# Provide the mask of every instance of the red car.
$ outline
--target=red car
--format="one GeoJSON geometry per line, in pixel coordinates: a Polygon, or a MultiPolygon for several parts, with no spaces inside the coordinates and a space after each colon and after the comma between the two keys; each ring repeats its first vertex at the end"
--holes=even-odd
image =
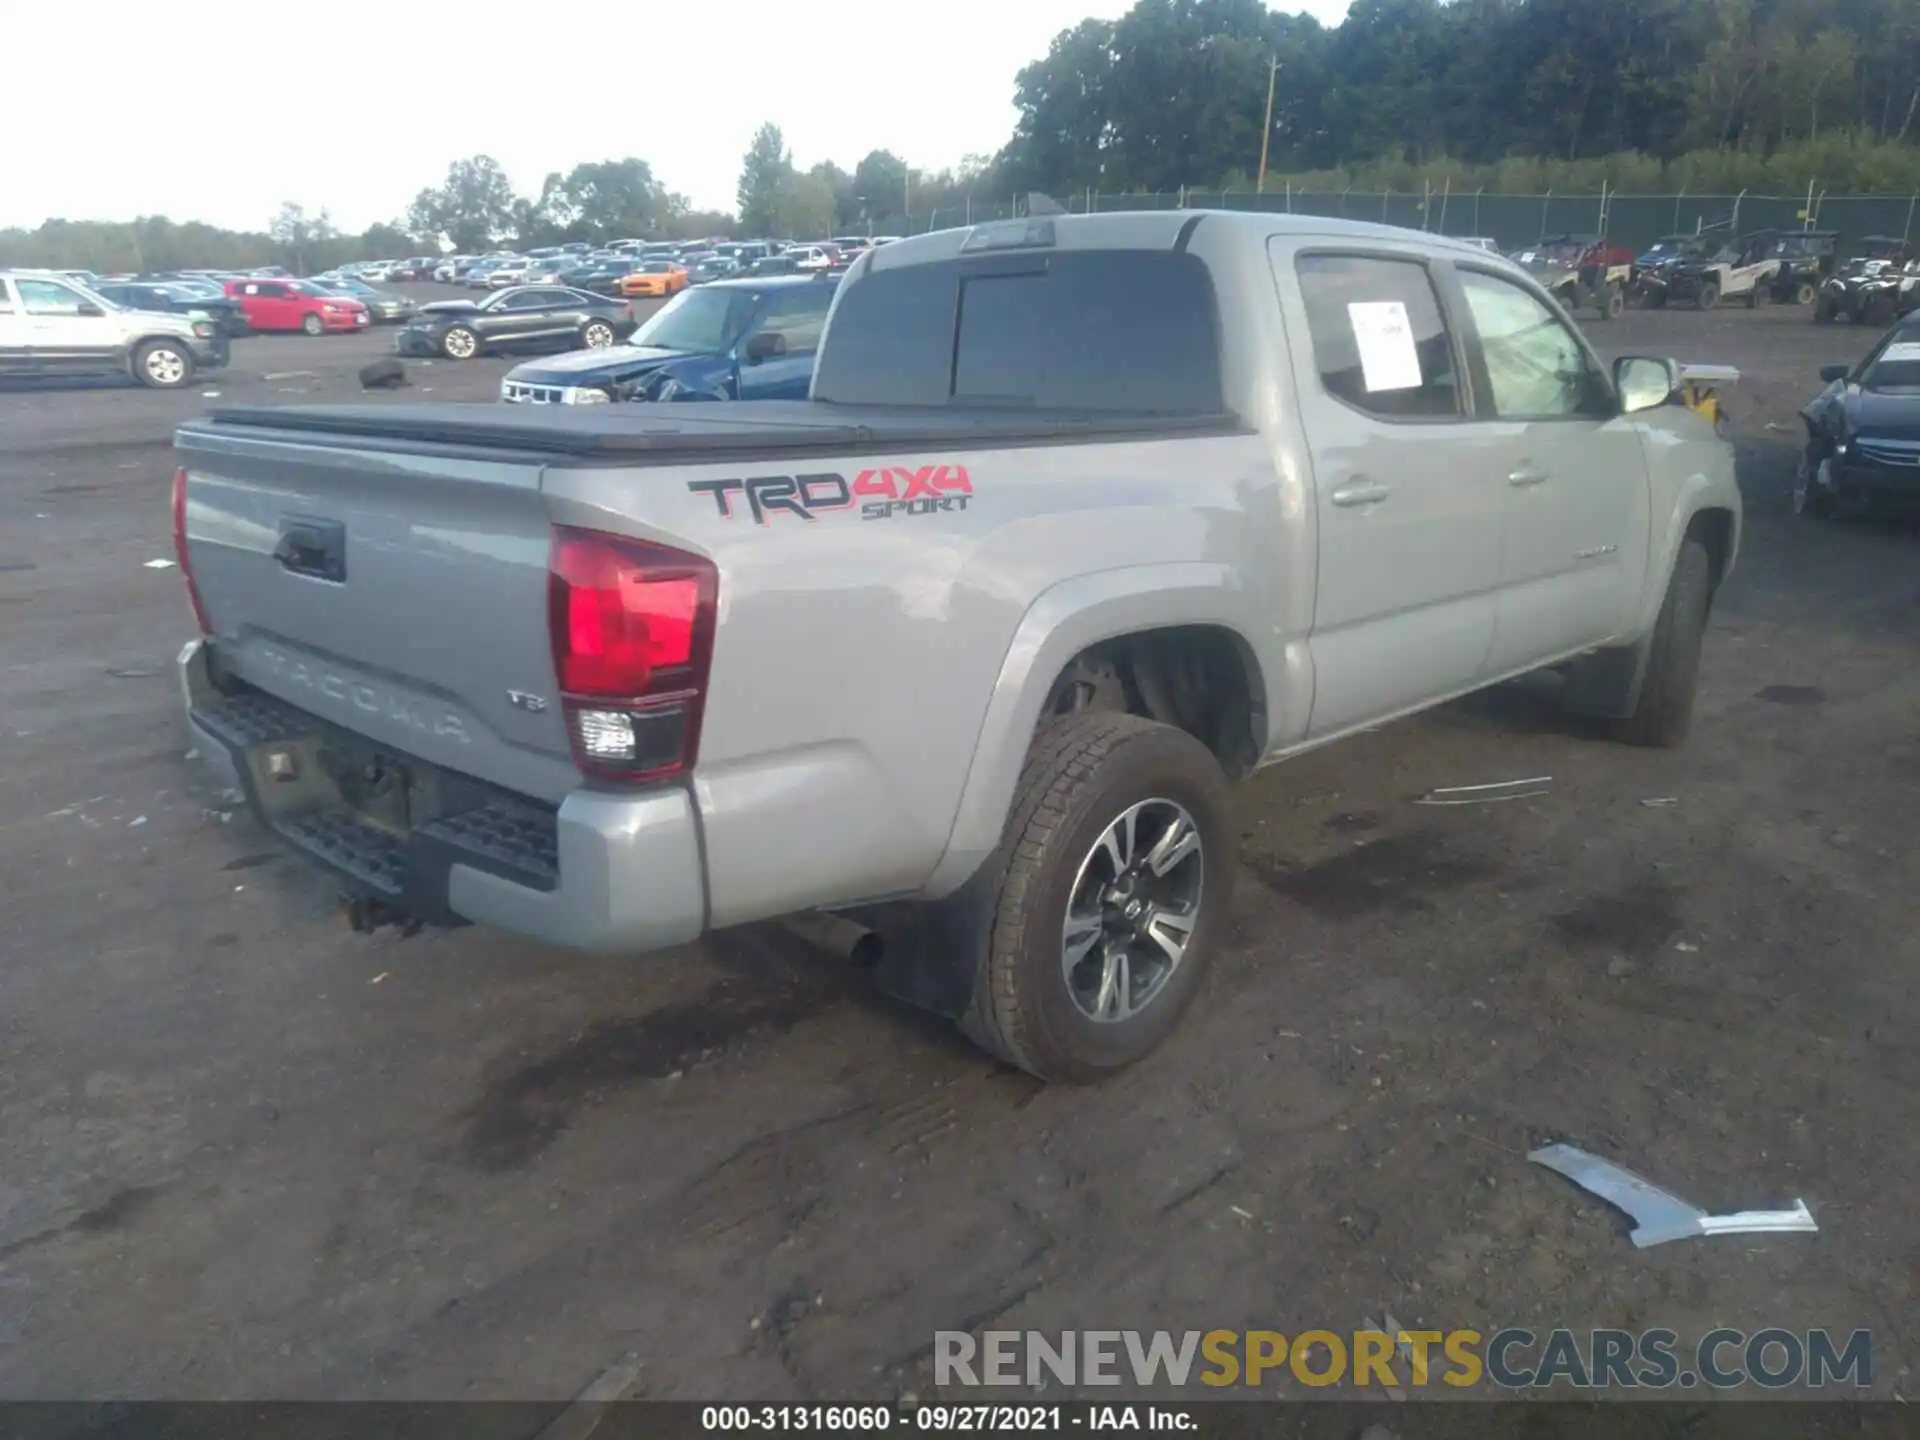
{"type": "Polygon", "coordinates": [[[366,306],[358,301],[322,292],[296,279],[250,278],[227,282],[226,294],[238,303],[251,329],[258,331],[303,331],[310,335],[357,330],[369,326],[371,319],[366,306]]]}

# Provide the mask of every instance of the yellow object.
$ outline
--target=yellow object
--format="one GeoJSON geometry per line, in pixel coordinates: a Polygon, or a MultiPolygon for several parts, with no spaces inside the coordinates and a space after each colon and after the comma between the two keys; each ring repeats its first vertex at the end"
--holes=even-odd
{"type": "Polygon", "coordinates": [[[1717,432],[1725,436],[1730,430],[1730,422],[1719,395],[1721,387],[1737,383],[1740,377],[1738,370],[1730,367],[1681,365],[1680,370],[1682,400],[1686,405],[1714,425],[1717,432]]]}

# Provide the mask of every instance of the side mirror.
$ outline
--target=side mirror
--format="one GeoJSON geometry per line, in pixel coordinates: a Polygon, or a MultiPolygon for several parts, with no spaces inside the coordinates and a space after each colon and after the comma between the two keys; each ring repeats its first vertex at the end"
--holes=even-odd
{"type": "Polygon", "coordinates": [[[1620,399],[1622,413],[1629,414],[1656,408],[1667,403],[1681,389],[1678,365],[1673,360],[1639,356],[1626,356],[1615,361],[1613,369],[1614,385],[1620,399]]]}
{"type": "Polygon", "coordinates": [[[101,307],[90,302],[81,302],[76,313],[81,316],[99,318],[104,316],[105,312],[101,307]]]}
{"type": "Polygon", "coordinates": [[[761,332],[750,337],[745,347],[744,356],[748,363],[757,364],[767,359],[786,354],[787,347],[784,335],[778,332],[761,332]]]}
{"type": "Polygon", "coordinates": [[[1844,362],[1836,362],[1822,365],[1819,370],[1819,375],[1822,380],[1829,383],[1845,380],[1850,372],[1851,366],[1844,362]]]}

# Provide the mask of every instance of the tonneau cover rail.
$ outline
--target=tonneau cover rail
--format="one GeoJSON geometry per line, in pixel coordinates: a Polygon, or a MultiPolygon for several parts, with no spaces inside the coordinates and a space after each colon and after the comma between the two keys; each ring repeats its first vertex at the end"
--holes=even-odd
{"type": "MultiPolygon", "coordinates": [[[[803,401],[751,401],[672,408],[700,413],[664,416],[652,405],[581,407],[513,407],[489,405],[315,406],[239,406],[214,408],[207,417],[215,426],[489,448],[576,457],[723,456],[730,452],[784,449],[841,451],[912,446],[974,446],[1229,433],[1245,428],[1236,414],[1116,414],[952,407],[831,407],[803,401]]],[[[182,425],[183,435],[205,427],[207,420],[182,425]]]]}

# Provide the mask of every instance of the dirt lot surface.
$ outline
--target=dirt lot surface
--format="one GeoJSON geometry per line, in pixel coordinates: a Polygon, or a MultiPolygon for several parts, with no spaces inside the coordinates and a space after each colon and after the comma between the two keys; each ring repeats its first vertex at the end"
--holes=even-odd
{"type": "MultiPolygon", "coordinates": [[[[941,1025],[869,996],[858,977],[761,930],[634,962],[582,959],[476,929],[404,940],[352,936],[333,913],[333,891],[206,792],[183,756],[169,664],[190,627],[168,538],[169,429],[211,402],[358,397],[352,372],[386,337],[243,340],[234,367],[181,396],[76,384],[0,391],[0,1395],[12,1397],[566,1397],[629,1353],[650,1397],[868,1399],[928,1392],[935,1329],[1356,1327],[1367,1315],[1434,1327],[1870,1328],[1875,1395],[1912,1394],[1920,1300],[1920,935],[1914,813],[1920,786],[1920,534],[1894,525],[1798,521],[1786,511],[1800,405],[1821,361],[1858,355],[1871,337],[1779,311],[1637,314],[1595,330],[1604,347],[1737,364],[1747,374],[1733,401],[1749,520],[1745,552],[1714,613],[1694,740],[1672,754],[1612,747],[1510,688],[1265,772],[1242,791],[1247,863],[1233,942],[1180,1034],[1151,1062],[1097,1090],[1049,1089],[990,1064],[941,1025]],[[1716,1209],[1809,1201],[1821,1232],[1631,1248],[1622,1218],[1522,1157],[1550,1137],[1605,1153],[1716,1209]],[[1518,803],[1438,810],[1409,803],[1431,787],[1551,775],[1548,794],[1518,803]]],[[[489,399],[505,361],[417,366],[411,399],[489,399]]]]}

